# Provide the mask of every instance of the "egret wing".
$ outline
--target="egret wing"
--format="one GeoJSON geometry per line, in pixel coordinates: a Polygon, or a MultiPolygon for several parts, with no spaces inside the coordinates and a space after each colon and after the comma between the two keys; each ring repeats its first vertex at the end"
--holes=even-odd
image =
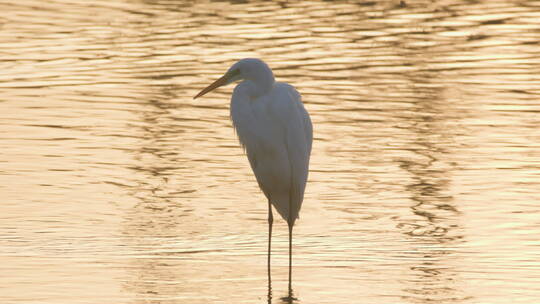
{"type": "Polygon", "coordinates": [[[290,168],[289,211],[289,221],[294,222],[298,216],[302,203],[308,175],[310,155],[312,144],[312,126],[310,118],[301,101],[300,95],[293,86],[283,83],[276,83],[270,109],[273,117],[275,117],[276,123],[282,127],[284,143],[286,147],[288,160],[290,168]]]}
{"type": "Polygon", "coordinates": [[[293,224],[297,217],[302,203],[307,178],[312,138],[312,127],[310,119],[300,99],[300,95],[292,86],[282,83],[276,83],[270,93],[255,99],[247,95],[242,83],[235,88],[231,104],[231,117],[239,139],[246,152],[259,186],[283,218],[293,224]]]}

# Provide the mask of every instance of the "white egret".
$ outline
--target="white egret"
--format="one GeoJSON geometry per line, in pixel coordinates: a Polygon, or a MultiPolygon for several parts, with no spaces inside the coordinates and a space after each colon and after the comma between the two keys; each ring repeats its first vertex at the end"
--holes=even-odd
{"type": "Polygon", "coordinates": [[[247,154],[252,169],[256,177],[259,186],[268,200],[268,222],[269,226],[268,249],[268,275],[270,279],[270,258],[273,217],[272,210],[272,204],[281,216],[287,222],[289,230],[289,292],[291,292],[292,254],[292,231],[303,201],[305,187],[307,182],[309,162],[312,144],[312,124],[310,118],[301,101],[301,96],[295,88],[287,83],[275,82],[272,70],[261,59],[247,58],[239,61],[230,67],[224,75],[197,94],[194,98],[198,98],[217,88],[239,80],[243,80],[235,88],[232,96],[230,108],[231,118],[240,142],[247,154]]]}

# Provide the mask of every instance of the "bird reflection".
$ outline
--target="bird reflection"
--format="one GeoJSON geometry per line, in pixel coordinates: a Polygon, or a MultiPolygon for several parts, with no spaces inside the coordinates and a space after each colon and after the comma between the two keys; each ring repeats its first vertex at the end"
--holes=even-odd
{"type": "Polygon", "coordinates": [[[424,62],[421,58],[417,61],[408,61],[413,66],[419,66],[419,72],[407,74],[407,81],[415,95],[415,101],[411,104],[415,109],[407,119],[407,130],[410,140],[404,147],[409,157],[398,160],[400,168],[409,174],[411,181],[405,185],[405,189],[410,193],[412,220],[405,220],[397,225],[409,237],[414,249],[415,264],[409,267],[413,279],[403,288],[405,301],[423,302],[436,302],[449,299],[462,299],[458,286],[459,281],[455,269],[455,261],[451,255],[453,245],[461,241],[462,236],[458,218],[460,214],[458,206],[451,194],[452,176],[455,166],[451,160],[455,144],[454,138],[458,130],[450,128],[449,120],[463,114],[452,107],[453,103],[446,100],[449,96],[443,87],[435,81],[438,77],[437,72],[421,68],[424,62]]]}
{"type": "Polygon", "coordinates": [[[298,303],[298,299],[294,297],[292,289],[289,289],[288,294],[286,297],[282,297],[281,299],[282,303],[292,304],[293,303],[298,303]]]}
{"type": "MultiPolygon", "coordinates": [[[[289,284],[288,295],[280,298],[281,302],[279,303],[288,304],[299,303],[299,302],[298,298],[295,298],[294,295],[293,290],[289,284]]],[[[270,266],[268,266],[268,289],[267,298],[268,304],[272,304],[272,284],[271,277],[270,266]]]]}
{"type": "Polygon", "coordinates": [[[270,271],[268,274],[268,295],[267,293],[268,304],[271,304],[272,302],[272,291],[271,280],[270,271]]]}

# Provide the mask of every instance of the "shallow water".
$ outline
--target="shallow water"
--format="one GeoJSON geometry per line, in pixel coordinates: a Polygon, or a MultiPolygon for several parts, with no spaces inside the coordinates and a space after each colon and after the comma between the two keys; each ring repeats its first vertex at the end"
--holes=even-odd
{"type": "Polygon", "coordinates": [[[4,303],[279,303],[287,293],[287,229],[281,218],[274,229],[272,299],[268,298],[266,268],[267,208],[230,124],[228,102],[233,86],[222,88],[194,102],[191,98],[241,57],[260,57],[269,63],[278,79],[296,85],[313,120],[315,133],[310,178],[300,219],[295,226],[293,288],[298,303],[532,303],[540,301],[540,42],[540,1],[404,1],[310,2],[206,2],[111,0],[21,0],[0,2],[0,191],[0,300],[4,303]]]}

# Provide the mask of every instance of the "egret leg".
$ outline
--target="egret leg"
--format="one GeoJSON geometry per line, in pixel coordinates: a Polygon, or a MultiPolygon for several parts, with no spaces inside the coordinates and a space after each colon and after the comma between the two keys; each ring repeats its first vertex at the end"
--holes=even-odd
{"type": "Polygon", "coordinates": [[[271,247],[272,229],[273,219],[272,208],[270,200],[268,200],[268,221],[269,227],[268,246],[267,263],[267,267],[269,284],[270,284],[271,276],[271,247]]]}
{"type": "Polygon", "coordinates": [[[288,225],[289,231],[289,287],[289,295],[292,299],[292,233],[293,225],[291,224],[288,225]]]}

